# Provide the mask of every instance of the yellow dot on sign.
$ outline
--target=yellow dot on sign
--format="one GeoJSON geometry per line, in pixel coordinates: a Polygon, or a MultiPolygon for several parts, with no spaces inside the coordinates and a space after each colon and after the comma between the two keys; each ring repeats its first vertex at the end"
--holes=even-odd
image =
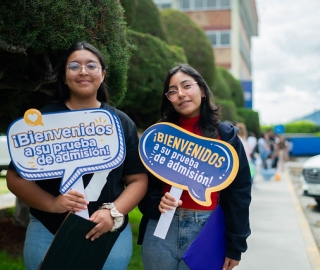
{"type": "Polygon", "coordinates": [[[31,126],[35,126],[39,125],[44,126],[43,122],[42,121],[42,115],[40,111],[36,109],[30,109],[26,111],[24,115],[24,120],[27,124],[31,126]]]}

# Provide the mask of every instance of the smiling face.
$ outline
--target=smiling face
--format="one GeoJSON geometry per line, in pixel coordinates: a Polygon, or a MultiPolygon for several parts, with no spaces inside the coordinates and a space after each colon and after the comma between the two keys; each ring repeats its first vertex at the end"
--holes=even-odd
{"type": "Polygon", "coordinates": [[[200,109],[202,98],[205,96],[203,91],[195,81],[193,77],[186,74],[180,71],[176,72],[170,79],[169,88],[168,90],[178,90],[178,97],[175,101],[170,101],[174,109],[181,117],[188,118],[192,118],[200,115],[200,109]],[[186,94],[181,90],[183,86],[187,82],[191,82],[193,83],[190,90],[186,94]]]}
{"type": "Polygon", "coordinates": [[[105,70],[101,70],[101,64],[98,59],[94,54],[87,50],[83,49],[84,50],[76,50],[68,57],[67,64],[72,63],[77,63],[82,66],[78,74],[71,72],[66,66],[65,82],[70,90],[70,99],[74,98],[81,99],[87,98],[96,99],[97,91],[104,79],[106,72],[105,70]],[[100,67],[97,73],[90,73],[83,67],[91,63],[95,64],[100,67]]]}

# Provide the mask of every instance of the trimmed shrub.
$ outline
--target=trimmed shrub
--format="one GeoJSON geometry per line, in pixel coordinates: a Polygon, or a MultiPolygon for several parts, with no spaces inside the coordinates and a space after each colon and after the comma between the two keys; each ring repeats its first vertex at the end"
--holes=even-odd
{"type": "Polygon", "coordinates": [[[310,121],[298,121],[290,123],[284,125],[285,127],[285,133],[315,133],[317,130],[317,125],[314,123],[310,121]]]}
{"type": "Polygon", "coordinates": [[[197,25],[185,14],[177,10],[169,9],[165,9],[161,11],[161,19],[167,39],[169,44],[176,45],[184,48],[188,63],[200,73],[210,88],[212,88],[214,84],[215,69],[213,49],[210,41],[202,29],[197,25]]]}
{"type": "Polygon", "coordinates": [[[227,99],[225,100],[231,99],[231,92],[229,88],[229,86],[224,78],[221,69],[222,71],[222,67],[218,66],[216,68],[216,74],[215,78],[214,85],[211,89],[214,95],[217,99],[227,99]]]}
{"type": "Polygon", "coordinates": [[[233,101],[231,100],[220,100],[216,101],[216,103],[221,106],[222,115],[221,120],[222,121],[228,121],[234,123],[238,122],[239,121],[239,117],[237,114],[237,109],[233,101]]]}
{"type": "Polygon", "coordinates": [[[175,65],[180,62],[187,62],[182,48],[175,46],[171,46],[159,39],[148,34],[144,34],[129,30],[128,33],[131,40],[137,49],[134,52],[130,62],[130,67],[128,75],[128,89],[125,98],[118,107],[129,115],[139,128],[146,128],[160,119],[160,105],[164,81],[169,70],[175,65]]]}
{"type": "Polygon", "coordinates": [[[251,109],[242,108],[238,108],[237,110],[239,117],[240,115],[243,119],[243,123],[244,122],[246,126],[248,131],[250,131],[254,132],[257,137],[260,137],[261,133],[260,127],[259,116],[258,112],[254,111],[251,109]]]}
{"type": "Polygon", "coordinates": [[[220,67],[219,70],[220,73],[226,82],[230,90],[232,99],[235,103],[237,107],[244,107],[244,96],[242,86],[239,80],[235,79],[231,73],[226,69],[224,67],[220,67]]]}
{"type": "MultiPolygon", "coordinates": [[[[17,105],[16,96],[27,96],[37,99],[37,95],[22,92],[28,91],[45,93],[50,96],[55,88],[57,63],[61,57],[64,50],[77,41],[86,40],[100,49],[108,64],[107,79],[112,101],[116,104],[121,101],[126,91],[127,69],[130,56],[129,47],[126,36],[126,26],[123,17],[123,9],[118,1],[108,0],[90,0],[84,1],[72,0],[50,1],[34,1],[17,0],[13,1],[5,1],[1,4],[0,15],[0,72],[1,76],[0,89],[6,92],[0,94],[7,97],[8,103],[6,111],[1,110],[0,115],[4,126],[8,125],[12,120],[23,114],[22,107],[30,107],[29,98],[24,99],[17,105]]],[[[42,98],[41,106],[45,105],[42,98]]]]}
{"type": "Polygon", "coordinates": [[[138,32],[147,33],[157,37],[165,41],[166,41],[166,37],[161,23],[159,10],[155,4],[152,0],[120,0],[121,4],[125,11],[125,18],[128,25],[130,30],[131,29],[138,32]]]}

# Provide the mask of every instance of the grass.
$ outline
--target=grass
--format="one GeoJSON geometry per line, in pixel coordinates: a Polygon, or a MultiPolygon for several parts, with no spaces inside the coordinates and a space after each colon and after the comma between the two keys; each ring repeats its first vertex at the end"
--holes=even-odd
{"type": "Polygon", "coordinates": [[[0,254],[0,270],[25,270],[25,268],[23,262],[22,256],[15,257],[7,254],[6,251],[1,251],[0,254]]]}
{"type": "MultiPolygon", "coordinates": [[[[133,237],[133,254],[129,265],[127,269],[130,270],[142,270],[143,268],[142,264],[141,251],[141,246],[136,244],[137,242],[139,225],[141,217],[141,214],[137,207],[129,213],[129,220],[131,225],[133,237]]],[[[23,262],[22,256],[12,256],[6,253],[6,251],[0,251],[0,270],[25,270],[23,262]]],[[[5,177],[0,177],[0,195],[10,192],[7,188],[5,177]]],[[[9,212],[13,214],[13,210],[9,212]]]]}

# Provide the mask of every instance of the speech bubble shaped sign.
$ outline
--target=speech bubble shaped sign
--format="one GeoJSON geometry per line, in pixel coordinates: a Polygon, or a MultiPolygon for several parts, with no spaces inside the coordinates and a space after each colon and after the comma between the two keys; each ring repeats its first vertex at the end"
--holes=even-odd
{"type": "Polygon", "coordinates": [[[13,163],[21,177],[31,181],[36,180],[41,180],[62,177],[60,192],[64,194],[69,190],[82,175],[105,170],[110,170],[120,166],[125,157],[125,149],[124,136],[120,120],[117,115],[112,112],[105,109],[99,109],[77,110],[43,114],[35,109],[31,109],[25,112],[24,118],[18,119],[11,124],[7,133],[9,154],[13,163]]]}
{"type": "Polygon", "coordinates": [[[161,180],[175,187],[188,191],[194,201],[201,205],[207,206],[211,205],[210,193],[217,191],[222,190],[232,183],[238,171],[239,166],[239,162],[237,154],[234,148],[229,144],[223,141],[202,137],[187,131],[171,123],[158,123],[148,128],[143,134],[140,140],[139,149],[140,158],[149,171],[161,180]]]}

